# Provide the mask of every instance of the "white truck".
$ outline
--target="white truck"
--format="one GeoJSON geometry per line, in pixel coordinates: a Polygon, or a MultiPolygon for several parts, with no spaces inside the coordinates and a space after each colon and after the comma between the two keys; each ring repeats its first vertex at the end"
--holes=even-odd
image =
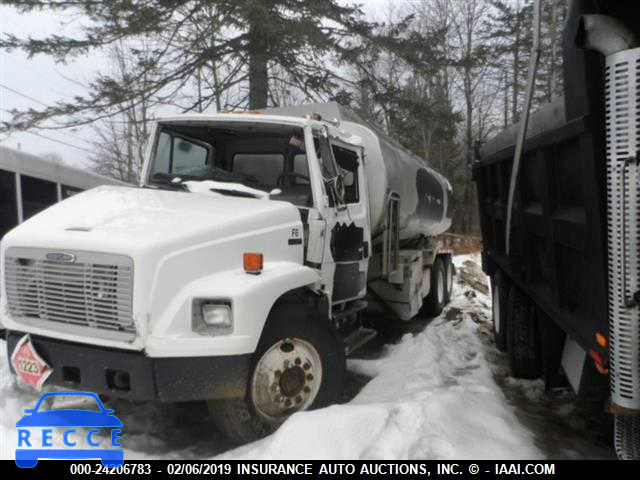
{"type": "Polygon", "coordinates": [[[293,412],[327,405],[339,399],[345,374],[345,357],[376,334],[362,322],[367,310],[383,309],[405,322],[417,315],[438,315],[451,294],[453,269],[450,254],[433,238],[450,226],[448,181],[420,159],[340,105],[330,102],[259,112],[176,116],[157,121],[152,134],[140,188],[104,186],[77,195],[42,212],[12,230],[2,239],[2,318],[11,365],[17,375],[49,375],[45,383],[136,400],[186,401],[206,400],[221,431],[237,441],[253,440],[275,429],[293,412]],[[26,343],[50,369],[39,365],[28,355],[16,362],[26,343]]]}

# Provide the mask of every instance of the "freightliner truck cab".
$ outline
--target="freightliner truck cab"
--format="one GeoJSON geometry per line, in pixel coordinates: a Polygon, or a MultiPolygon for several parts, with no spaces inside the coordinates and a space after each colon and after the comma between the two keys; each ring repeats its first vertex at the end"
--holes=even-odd
{"type": "Polygon", "coordinates": [[[187,401],[206,400],[222,432],[241,442],[268,434],[294,411],[325,406],[339,399],[345,372],[345,356],[376,334],[362,322],[362,312],[375,307],[391,310],[401,322],[420,314],[437,315],[450,295],[453,270],[448,252],[443,251],[433,236],[449,228],[448,182],[411,153],[365,125],[340,120],[324,121],[318,114],[305,117],[295,112],[291,116],[253,113],[179,116],[158,121],[152,133],[140,187],[100,187],[75,196],[35,216],[6,235],[2,243],[2,322],[7,331],[7,347],[14,372],[22,377],[25,368],[48,376],[41,382],[137,400],[187,401]]]}

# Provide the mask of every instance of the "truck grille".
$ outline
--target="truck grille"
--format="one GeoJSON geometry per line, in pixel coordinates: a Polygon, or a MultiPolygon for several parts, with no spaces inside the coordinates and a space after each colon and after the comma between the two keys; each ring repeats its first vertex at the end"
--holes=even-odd
{"type": "Polygon", "coordinates": [[[608,303],[610,346],[612,400],[615,404],[632,409],[640,409],[640,310],[637,297],[640,286],[640,167],[638,163],[640,146],[640,47],[610,55],[606,60],[606,114],[607,160],[608,276],[609,286],[608,303]]]}
{"type": "Polygon", "coordinates": [[[132,311],[133,265],[132,259],[124,256],[85,252],[54,252],[35,249],[12,248],[7,250],[5,258],[5,285],[9,312],[15,321],[38,327],[114,339],[131,341],[135,336],[135,328],[132,311]]]}

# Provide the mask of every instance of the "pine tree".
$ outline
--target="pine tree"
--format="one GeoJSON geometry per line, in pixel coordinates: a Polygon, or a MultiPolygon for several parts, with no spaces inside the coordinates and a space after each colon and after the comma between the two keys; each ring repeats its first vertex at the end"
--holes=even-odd
{"type": "Polygon", "coordinates": [[[490,15],[486,27],[488,40],[494,41],[495,63],[503,68],[507,73],[505,77],[505,86],[511,93],[509,100],[510,106],[510,114],[509,123],[516,122],[519,118],[521,105],[520,101],[525,92],[527,75],[532,39],[531,29],[532,21],[532,5],[530,0],[490,0],[495,12],[490,15]]]}
{"type": "Polygon", "coordinates": [[[121,112],[142,97],[161,96],[169,98],[190,82],[201,82],[203,73],[210,72],[213,62],[223,66],[224,78],[209,79],[217,88],[204,97],[200,96],[191,108],[196,109],[224,90],[248,83],[248,93],[236,103],[254,110],[268,105],[270,71],[276,68],[293,79],[302,91],[321,91],[330,94],[335,88],[340,77],[326,57],[332,55],[337,62],[355,57],[359,44],[355,39],[368,36],[372,26],[363,19],[358,7],[344,5],[337,0],[243,0],[114,0],[96,1],[4,0],[4,4],[14,6],[22,11],[43,10],[81,13],[87,21],[79,37],[53,35],[46,38],[21,38],[7,34],[0,37],[0,49],[23,49],[30,56],[41,54],[49,55],[62,62],[118,42],[126,42],[139,60],[132,77],[146,77],[143,90],[133,87],[140,82],[124,82],[107,74],[100,74],[89,84],[89,93],[70,102],[60,102],[40,111],[14,112],[12,122],[3,124],[3,128],[25,129],[45,126],[52,120],[64,118],[67,126],[89,123],[121,112]],[[148,48],[136,48],[143,39],[148,48]]]}

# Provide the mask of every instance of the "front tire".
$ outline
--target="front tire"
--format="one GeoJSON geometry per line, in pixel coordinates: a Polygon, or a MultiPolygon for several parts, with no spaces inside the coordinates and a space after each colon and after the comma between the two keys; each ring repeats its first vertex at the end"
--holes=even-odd
{"type": "Polygon", "coordinates": [[[343,345],[330,329],[327,319],[323,319],[315,312],[300,304],[281,303],[273,307],[253,359],[245,398],[209,401],[209,408],[215,422],[223,434],[237,443],[245,443],[259,439],[275,431],[289,416],[298,411],[323,407],[338,401],[342,392],[346,366],[343,345]]]}

